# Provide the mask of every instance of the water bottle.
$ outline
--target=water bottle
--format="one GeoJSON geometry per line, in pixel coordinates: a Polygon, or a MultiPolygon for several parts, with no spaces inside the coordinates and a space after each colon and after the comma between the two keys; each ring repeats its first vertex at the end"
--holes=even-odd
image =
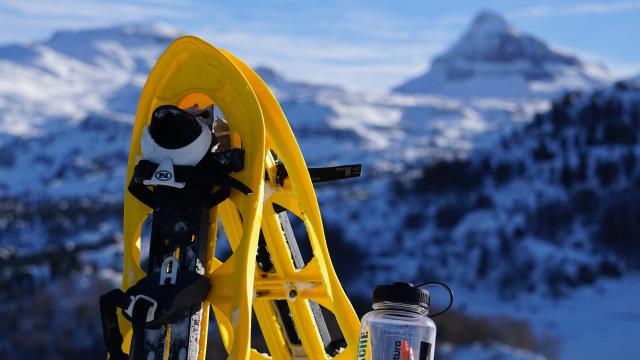
{"type": "Polygon", "coordinates": [[[373,310],[369,312],[362,318],[361,325],[360,340],[358,350],[358,360],[434,360],[436,333],[436,326],[429,316],[430,295],[428,291],[420,288],[427,285],[439,285],[445,287],[450,293],[450,302],[447,308],[432,316],[437,316],[447,311],[453,305],[453,293],[447,285],[439,282],[432,282],[414,286],[410,283],[396,282],[389,285],[378,285],[373,292],[373,310]]]}

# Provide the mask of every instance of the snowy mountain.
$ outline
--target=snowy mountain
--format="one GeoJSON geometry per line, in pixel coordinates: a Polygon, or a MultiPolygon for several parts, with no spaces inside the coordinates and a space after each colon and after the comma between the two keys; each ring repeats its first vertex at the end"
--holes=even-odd
{"type": "MultiPolygon", "coordinates": [[[[334,223],[343,218],[359,223],[357,227],[343,226],[343,237],[354,240],[371,255],[360,267],[368,274],[354,281],[364,289],[374,282],[392,281],[402,272],[412,279],[431,278],[446,279],[455,284],[461,304],[469,313],[499,318],[502,313],[531,324],[536,335],[531,337],[530,348],[549,357],[564,359],[590,358],[596,354],[606,354],[621,358],[632,358],[634,337],[628,334],[638,332],[636,318],[640,311],[636,298],[638,271],[640,267],[640,233],[636,225],[640,212],[640,165],[640,81],[624,81],[592,92],[570,92],[554,101],[550,109],[535,116],[533,122],[516,127],[499,136],[489,136],[462,158],[434,161],[392,181],[390,185],[379,190],[361,188],[359,192],[335,195],[326,202],[341,203],[340,207],[325,215],[326,220],[334,223]],[[607,350],[586,350],[586,344],[601,340],[600,336],[606,336],[607,350]],[[603,321],[608,322],[606,334],[592,331],[603,321]],[[619,309],[613,318],[609,309],[612,305],[619,309]],[[379,221],[361,221],[362,217],[379,221]],[[547,341],[534,345],[547,336],[547,341]]],[[[454,351],[454,359],[472,355],[484,359],[483,351],[474,352],[465,348],[454,351]]],[[[467,319],[461,327],[464,334],[484,326],[467,319]]],[[[443,327],[452,321],[443,319],[443,327]]]]}
{"type": "MultiPolygon", "coordinates": [[[[515,296],[519,291],[530,292],[540,291],[558,296],[581,284],[590,283],[601,277],[618,276],[626,270],[640,268],[640,246],[636,240],[640,235],[632,224],[639,214],[635,202],[640,174],[637,158],[640,153],[640,81],[625,81],[591,93],[572,92],[554,101],[551,110],[537,114],[532,122],[479,145],[466,157],[449,161],[437,161],[422,168],[421,173],[409,182],[398,181],[397,188],[400,193],[413,194],[414,205],[405,208],[416,209],[420,203],[428,203],[427,209],[406,214],[405,223],[411,225],[403,233],[404,239],[420,239],[421,243],[436,243],[443,237],[453,240],[446,246],[427,249],[429,256],[453,261],[463,248],[468,252],[461,258],[467,271],[456,271],[444,276],[457,278],[470,286],[483,278],[506,296],[515,296]],[[445,254],[434,255],[439,250],[446,250],[445,254]]],[[[447,273],[451,267],[443,267],[447,273]]]]}
{"type": "Polygon", "coordinates": [[[0,84],[0,133],[35,136],[71,123],[76,123],[92,113],[102,113],[114,118],[134,115],[140,90],[157,57],[180,32],[162,24],[143,25],[131,25],[92,30],[56,33],[47,42],[24,45],[11,45],[0,47],[0,77],[4,80],[0,84]]]}
{"type": "MultiPolygon", "coordinates": [[[[0,145],[4,151],[0,166],[7,175],[0,180],[0,196],[28,198],[34,200],[118,194],[123,184],[130,128],[142,86],[155,59],[180,32],[162,24],[149,24],[57,33],[45,42],[26,45],[11,45],[0,47],[0,75],[5,79],[0,86],[0,145]]],[[[291,80],[270,68],[262,66],[255,68],[277,96],[300,142],[308,163],[317,166],[341,162],[365,162],[373,172],[403,169],[408,163],[423,162],[430,157],[468,150],[474,135],[507,124],[524,121],[545,106],[544,102],[521,103],[497,100],[468,102],[435,96],[412,97],[400,94],[374,95],[347,92],[339,88],[291,80]]]]}
{"type": "MultiPolygon", "coordinates": [[[[621,82],[592,92],[584,91],[551,98],[556,92],[601,84],[607,77],[575,57],[558,52],[533,37],[518,32],[496,14],[481,13],[459,43],[435,61],[430,72],[414,82],[415,87],[388,94],[352,93],[336,87],[293,80],[267,66],[255,68],[278,97],[310,166],[363,162],[363,178],[317,187],[333,261],[356,306],[363,310],[372,285],[388,281],[442,279],[453,283],[458,293],[460,312],[444,318],[439,326],[446,335],[439,359],[511,359],[576,358],[576,352],[554,352],[550,343],[570,343],[569,350],[581,348],[595,337],[585,329],[572,344],[565,339],[573,329],[534,309],[540,303],[547,309],[558,305],[555,315],[577,311],[567,299],[581,288],[580,305],[598,296],[616,300],[626,314],[638,310],[608,290],[601,291],[598,284],[621,281],[640,266],[637,234],[633,220],[637,218],[638,148],[640,81],[621,82]],[[477,84],[498,84],[480,97],[477,84]]],[[[23,328],[39,340],[35,346],[15,340],[0,340],[0,357],[15,358],[15,350],[28,359],[43,358],[30,349],[64,358],[87,358],[86,354],[102,354],[94,299],[118,282],[121,265],[122,197],[132,122],[140,91],[155,59],[180,31],[158,23],[58,33],[43,43],[0,46],[0,228],[0,286],[8,291],[0,292],[1,333],[23,328]],[[54,319],[61,336],[42,333],[51,326],[34,322],[22,326],[16,313],[33,311],[37,319],[54,319]]],[[[616,324],[630,334],[638,329],[626,323],[624,313],[616,324]]]]}
{"type": "Polygon", "coordinates": [[[467,98],[472,97],[490,97],[513,98],[546,97],[556,95],[567,89],[587,89],[602,85],[611,79],[606,68],[597,64],[587,64],[578,58],[555,49],[536,37],[522,32],[515,28],[499,15],[488,10],[477,14],[470,27],[452,48],[436,58],[427,72],[396,87],[395,91],[406,93],[425,93],[467,98]]]}

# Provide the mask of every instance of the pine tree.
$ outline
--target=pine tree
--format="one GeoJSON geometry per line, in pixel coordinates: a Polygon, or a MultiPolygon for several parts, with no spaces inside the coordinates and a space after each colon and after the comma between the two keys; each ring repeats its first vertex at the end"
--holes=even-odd
{"type": "Polygon", "coordinates": [[[581,151],[579,154],[579,160],[578,167],[576,175],[578,181],[581,182],[585,182],[587,179],[589,172],[589,163],[586,151],[581,151]]]}
{"type": "Polygon", "coordinates": [[[568,158],[564,157],[563,160],[562,168],[561,169],[560,180],[562,184],[565,188],[571,188],[574,182],[574,177],[573,170],[569,164],[568,158]]]}

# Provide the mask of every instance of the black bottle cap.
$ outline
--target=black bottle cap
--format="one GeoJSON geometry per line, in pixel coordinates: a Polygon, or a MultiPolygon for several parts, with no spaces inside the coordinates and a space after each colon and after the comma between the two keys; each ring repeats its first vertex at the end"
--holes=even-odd
{"type": "Polygon", "coordinates": [[[202,129],[194,116],[174,105],[163,105],[158,107],[154,110],[149,128],[149,132],[154,141],[159,145],[168,149],[178,149],[190,144],[202,134],[202,129]]]}
{"type": "Polygon", "coordinates": [[[428,291],[415,287],[411,283],[401,282],[395,282],[388,285],[379,285],[374,288],[373,295],[373,303],[386,302],[394,302],[422,306],[428,310],[430,303],[430,295],[428,291]]]}

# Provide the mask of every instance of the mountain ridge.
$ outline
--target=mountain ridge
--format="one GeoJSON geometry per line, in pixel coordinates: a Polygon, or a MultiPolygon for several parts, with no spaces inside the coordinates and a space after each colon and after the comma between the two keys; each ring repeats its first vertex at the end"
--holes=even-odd
{"type": "Polygon", "coordinates": [[[549,46],[544,41],[516,29],[501,16],[491,11],[482,11],[476,15],[471,24],[455,44],[442,54],[436,57],[428,71],[397,86],[393,90],[398,92],[418,94],[423,93],[439,94],[456,97],[505,97],[522,98],[555,96],[565,90],[587,89],[603,85],[611,80],[607,69],[600,65],[587,64],[576,56],[567,54],[549,46]]]}

